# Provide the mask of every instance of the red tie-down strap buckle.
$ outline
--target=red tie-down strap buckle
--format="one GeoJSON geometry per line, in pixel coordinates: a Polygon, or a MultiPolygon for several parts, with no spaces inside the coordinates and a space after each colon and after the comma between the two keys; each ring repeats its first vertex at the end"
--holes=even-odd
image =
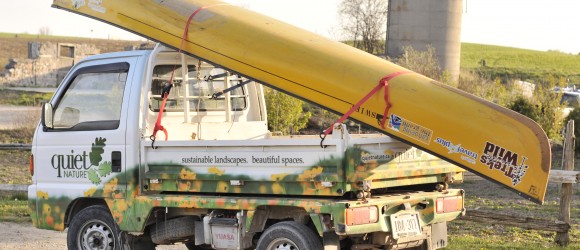
{"type": "Polygon", "coordinates": [[[328,128],[320,134],[321,140],[320,146],[324,148],[323,142],[327,135],[331,133],[333,129],[335,123],[342,123],[363,104],[382,88],[384,87],[384,98],[386,106],[384,112],[382,119],[380,123],[382,128],[385,129],[385,125],[388,115],[388,113],[392,105],[389,100],[389,81],[396,77],[406,74],[414,73],[410,71],[400,71],[388,75],[382,78],[377,85],[340,118],[328,128]]]}

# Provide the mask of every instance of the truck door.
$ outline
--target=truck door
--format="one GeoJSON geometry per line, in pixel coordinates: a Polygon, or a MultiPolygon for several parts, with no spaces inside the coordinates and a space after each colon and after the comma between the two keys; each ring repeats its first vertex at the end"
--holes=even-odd
{"type": "MultiPolygon", "coordinates": [[[[126,169],[126,136],[129,96],[136,57],[92,60],[82,62],[75,66],[64,80],[47,107],[51,108],[52,117],[51,122],[43,121],[35,135],[35,160],[38,192],[48,197],[68,202],[79,197],[95,197],[124,198],[125,194],[127,179],[124,173],[126,169]]],[[[59,207],[64,212],[67,207],[59,207]]]]}

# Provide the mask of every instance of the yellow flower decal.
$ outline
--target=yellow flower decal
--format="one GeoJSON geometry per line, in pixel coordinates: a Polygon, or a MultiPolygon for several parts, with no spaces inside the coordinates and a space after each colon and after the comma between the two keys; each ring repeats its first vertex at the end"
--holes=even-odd
{"type": "Polygon", "coordinates": [[[115,178],[105,184],[103,188],[103,191],[104,197],[111,197],[117,189],[118,178],[115,178]]]}
{"type": "Polygon", "coordinates": [[[196,174],[193,172],[186,168],[182,168],[179,175],[180,179],[187,180],[194,180],[196,178],[196,174]]]}
{"type": "Polygon", "coordinates": [[[219,176],[222,176],[225,171],[226,170],[220,170],[220,169],[216,167],[213,167],[209,168],[208,172],[211,174],[215,174],[219,176]]]}
{"type": "Polygon", "coordinates": [[[37,198],[40,199],[48,199],[48,194],[47,192],[37,191],[37,198]]]}
{"type": "Polygon", "coordinates": [[[96,187],[93,187],[88,190],[84,192],[84,196],[87,197],[92,197],[97,190],[96,187]]]}
{"type": "Polygon", "coordinates": [[[219,181],[216,188],[216,192],[227,192],[229,188],[229,183],[223,181],[219,181]]]}
{"type": "Polygon", "coordinates": [[[286,193],[285,189],[281,184],[276,182],[272,184],[272,190],[274,194],[284,194],[286,193]]]}
{"type": "Polygon", "coordinates": [[[121,212],[125,212],[128,208],[129,207],[126,200],[122,199],[116,199],[114,205],[116,209],[117,210],[121,212]]]}
{"type": "Polygon", "coordinates": [[[319,167],[321,166],[314,168],[311,170],[305,170],[304,173],[299,175],[298,179],[301,180],[307,180],[312,179],[319,175],[323,172],[323,167],[319,167]]]}

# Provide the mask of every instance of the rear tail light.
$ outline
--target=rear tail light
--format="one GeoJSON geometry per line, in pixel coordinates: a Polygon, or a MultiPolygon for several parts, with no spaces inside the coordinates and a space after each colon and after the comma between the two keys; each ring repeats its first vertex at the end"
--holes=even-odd
{"type": "Polygon", "coordinates": [[[31,176],[34,176],[34,158],[32,154],[30,155],[29,164],[29,168],[31,176]]]}
{"type": "Polygon", "coordinates": [[[453,212],[462,211],[463,207],[463,197],[461,196],[452,196],[454,197],[450,197],[438,198],[436,202],[436,212],[439,213],[448,213],[453,212]]]}
{"type": "Polygon", "coordinates": [[[371,206],[367,207],[350,208],[346,210],[345,215],[346,221],[346,225],[357,225],[375,223],[378,221],[378,208],[375,206],[371,206]]]}

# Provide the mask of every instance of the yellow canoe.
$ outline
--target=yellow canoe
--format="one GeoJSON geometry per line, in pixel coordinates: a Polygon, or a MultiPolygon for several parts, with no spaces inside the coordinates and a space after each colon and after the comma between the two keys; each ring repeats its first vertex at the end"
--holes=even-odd
{"type": "MultiPolygon", "coordinates": [[[[175,48],[181,48],[185,52],[234,71],[290,94],[343,114],[349,110],[375,87],[386,76],[408,70],[364,52],[268,17],[235,6],[212,0],[161,1],[157,0],[54,0],[53,6],[103,21],[175,48]],[[191,21],[183,43],[182,38],[190,16],[191,21]]],[[[388,112],[385,129],[379,124],[386,106],[382,90],[374,94],[350,117],[374,127],[381,132],[397,138],[499,183],[538,203],[543,203],[549,174],[551,155],[549,143],[543,130],[531,120],[514,112],[417,74],[404,74],[395,77],[389,81],[389,96],[392,107],[388,112]]]]}

